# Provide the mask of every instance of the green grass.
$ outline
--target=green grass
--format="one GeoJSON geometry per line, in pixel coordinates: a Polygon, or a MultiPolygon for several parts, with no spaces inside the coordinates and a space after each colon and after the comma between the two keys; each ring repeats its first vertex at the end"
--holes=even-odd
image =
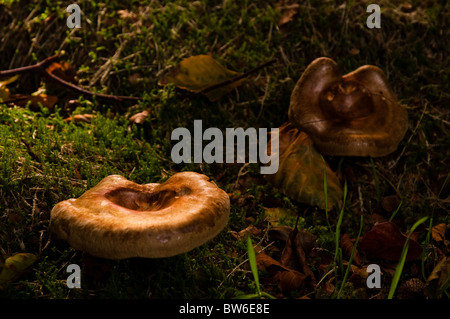
{"type": "MultiPolygon", "coordinates": [[[[251,265],[253,277],[248,275],[247,260],[254,262],[246,241],[232,236],[251,225],[262,231],[256,237],[265,245],[271,244],[265,235],[271,224],[265,215],[265,207],[279,207],[292,212],[292,218],[284,218],[284,223],[292,226],[298,215],[299,226],[317,236],[316,246],[329,255],[339,269],[334,278],[336,294],[324,297],[352,298],[349,268],[344,270],[339,244],[340,234],[348,233],[353,239],[363,236],[377,218],[396,222],[403,231],[413,228],[424,216],[433,215],[429,227],[442,223],[450,224],[449,209],[450,144],[448,102],[450,61],[447,52],[449,8],[439,1],[426,3],[412,1],[414,14],[400,7],[402,1],[384,1],[382,5],[382,29],[365,28],[367,2],[327,2],[315,0],[302,2],[291,22],[279,26],[282,9],[263,1],[143,1],[102,3],[82,1],[82,29],[67,30],[64,10],[71,1],[3,1],[0,5],[0,70],[30,65],[59,52],[76,69],[78,84],[92,91],[110,94],[143,97],[138,103],[106,101],[82,96],[43,81],[38,74],[25,74],[8,86],[12,94],[29,94],[41,90],[59,97],[57,107],[33,111],[29,108],[0,104],[0,259],[22,252],[37,254],[39,260],[14,283],[0,289],[0,296],[11,298],[230,298],[255,292],[255,296],[269,295],[284,298],[271,282],[268,273],[257,273],[251,265]],[[346,200],[340,207],[324,211],[289,199],[261,178],[257,165],[249,165],[236,183],[242,165],[173,164],[170,157],[172,130],[178,127],[192,129],[194,119],[203,119],[203,127],[279,127],[286,121],[290,95],[295,84],[308,64],[320,55],[334,58],[344,74],[364,64],[377,64],[385,73],[400,102],[406,106],[409,114],[409,130],[395,152],[383,158],[343,158],[323,156],[346,186],[346,200]],[[134,259],[117,261],[90,260],[50,234],[48,228],[51,208],[61,201],[79,196],[107,175],[120,174],[137,183],[162,182],[175,172],[190,170],[206,174],[231,195],[231,215],[228,225],[221,234],[206,244],[180,256],[159,260],[134,259]],[[276,57],[277,63],[250,76],[243,85],[213,104],[205,97],[171,87],[160,87],[157,80],[185,57],[208,53],[231,70],[244,72],[276,57]],[[83,264],[81,289],[70,290],[65,286],[66,268],[69,263],[83,264]],[[394,211],[388,211],[382,206],[383,198],[396,193],[402,202],[394,211]],[[67,123],[63,119],[76,114],[93,114],[92,123],[67,123]],[[128,119],[142,110],[151,110],[143,125],[131,124],[128,119]]],[[[437,262],[429,230],[420,236],[425,251],[421,260],[404,263],[397,283],[414,276],[413,268],[421,269],[420,279],[424,282],[437,262]]],[[[303,287],[293,295],[319,297],[322,291],[303,287]]],[[[314,273],[321,279],[322,270],[310,259],[314,273]]],[[[365,290],[362,296],[369,299],[381,292],[365,290]]],[[[384,285],[389,287],[391,281],[387,275],[384,285]]]]}
{"type": "Polygon", "coordinates": [[[414,232],[417,227],[428,219],[428,217],[423,217],[414,224],[411,228],[406,239],[403,249],[392,280],[388,295],[388,299],[392,299],[393,297],[401,276],[405,262],[408,251],[410,238],[410,237],[413,231],[414,232]]]}

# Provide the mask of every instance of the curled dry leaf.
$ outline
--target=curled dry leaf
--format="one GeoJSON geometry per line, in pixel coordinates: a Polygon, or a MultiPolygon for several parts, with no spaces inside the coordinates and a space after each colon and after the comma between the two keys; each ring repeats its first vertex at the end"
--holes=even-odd
{"type": "MultiPolygon", "coordinates": [[[[317,206],[324,210],[326,206],[330,211],[344,195],[339,180],[332,170],[324,162],[321,156],[306,133],[300,131],[289,122],[282,125],[279,129],[278,135],[279,145],[279,170],[274,174],[268,174],[264,177],[281,191],[293,199],[306,204],[317,206]],[[326,172],[327,197],[324,191],[325,180],[324,176],[326,172]]],[[[271,140],[278,137],[272,134],[271,140]]],[[[270,141],[267,149],[270,150],[270,141]]]]}
{"type": "Polygon", "coordinates": [[[316,242],[316,237],[313,235],[303,231],[296,228],[291,231],[291,232],[287,241],[284,249],[281,256],[281,264],[290,268],[295,269],[300,271],[308,277],[310,277],[313,286],[315,286],[316,279],[312,271],[309,267],[306,261],[307,257],[314,246],[315,240],[316,242]]]}
{"type": "Polygon", "coordinates": [[[46,69],[47,72],[52,74],[67,82],[74,83],[74,84],[77,82],[75,78],[76,74],[76,69],[71,65],[67,62],[60,61],[62,62],[55,62],[53,63],[48,67],[46,69]]]}
{"type": "Polygon", "coordinates": [[[307,277],[306,275],[282,265],[282,264],[271,257],[264,253],[259,253],[256,258],[258,267],[258,269],[267,271],[278,284],[279,289],[285,294],[295,290],[299,289],[304,281],[307,277]]]}
{"type": "Polygon", "coordinates": [[[440,223],[442,224],[435,225],[432,229],[432,238],[438,243],[443,242],[445,243],[446,241],[445,234],[448,228],[448,225],[444,223],[440,223]]]}
{"type": "Polygon", "coordinates": [[[137,113],[129,118],[129,122],[131,123],[138,124],[143,124],[145,120],[148,116],[149,115],[149,111],[148,110],[144,110],[144,111],[137,113]]]}
{"type": "Polygon", "coordinates": [[[278,25],[281,26],[290,22],[294,19],[295,15],[297,15],[300,9],[300,5],[296,3],[292,3],[294,4],[289,4],[283,5],[285,4],[280,4],[276,7],[281,11],[281,16],[278,21],[278,25]]]}
{"type": "MultiPolygon", "coordinates": [[[[202,92],[209,88],[233,79],[241,74],[228,69],[223,66],[213,58],[207,55],[199,55],[184,59],[172,70],[168,73],[159,81],[158,85],[166,85],[172,82],[176,87],[196,93],[202,92]]],[[[241,79],[204,93],[210,101],[216,101],[243,83],[244,79],[241,79]]]]}
{"type": "Polygon", "coordinates": [[[89,114],[76,114],[78,115],[71,116],[63,120],[66,122],[83,123],[91,123],[91,121],[94,116],[95,115],[89,114]]]}
{"type": "MultiPolygon", "coordinates": [[[[366,255],[368,259],[379,258],[389,260],[399,260],[406,240],[406,235],[402,234],[398,227],[392,222],[383,222],[373,226],[371,230],[367,232],[358,245],[358,249],[366,255]]],[[[407,252],[406,261],[414,260],[420,257],[422,252],[422,247],[418,242],[411,238],[410,237],[408,253],[407,252]]]]}
{"type": "MultiPolygon", "coordinates": [[[[344,254],[347,258],[350,258],[354,245],[353,241],[347,233],[343,234],[340,240],[339,244],[344,254]]],[[[353,255],[353,261],[357,266],[361,265],[361,261],[360,258],[359,253],[356,249],[353,255]]]]}
{"type": "Polygon", "coordinates": [[[443,257],[433,270],[428,278],[426,283],[425,294],[429,297],[435,297],[438,293],[443,291],[445,288],[450,289],[450,257],[443,257]]]}

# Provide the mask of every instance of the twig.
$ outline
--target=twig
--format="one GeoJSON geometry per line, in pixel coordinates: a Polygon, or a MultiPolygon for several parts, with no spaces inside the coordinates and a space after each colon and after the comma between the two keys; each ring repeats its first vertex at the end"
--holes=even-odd
{"type": "Polygon", "coordinates": [[[138,101],[143,99],[139,97],[127,96],[122,96],[110,95],[92,92],[88,90],[82,88],[76,85],[66,81],[51,73],[46,70],[47,66],[55,61],[60,60],[58,55],[53,56],[49,57],[36,64],[29,66],[22,67],[10,70],[0,71],[0,77],[12,76],[13,75],[26,73],[34,71],[37,71],[54,80],[60,84],[84,95],[93,96],[100,98],[119,101],[131,100],[132,101],[138,101]]]}
{"type": "Polygon", "coordinates": [[[142,99],[143,98],[138,97],[128,96],[122,96],[110,95],[99,93],[92,92],[66,81],[58,77],[51,73],[47,72],[45,72],[47,76],[58,82],[58,83],[70,88],[73,90],[85,95],[94,96],[98,97],[99,98],[109,99],[119,101],[129,100],[138,101],[142,99]]]}
{"type": "Polygon", "coordinates": [[[26,147],[29,154],[35,161],[40,162],[40,160],[39,156],[35,154],[30,145],[25,139],[20,140],[22,141],[22,142],[26,147]]]}
{"type": "Polygon", "coordinates": [[[32,65],[9,70],[0,71],[0,77],[4,77],[11,76],[18,74],[26,73],[34,71],[38,71],[42,72],[43,70],[45,73],[45,67],[55,61],[59,60],[59,56],[55,55],[50,57],[49,57],[36,64],[32,65]]]}

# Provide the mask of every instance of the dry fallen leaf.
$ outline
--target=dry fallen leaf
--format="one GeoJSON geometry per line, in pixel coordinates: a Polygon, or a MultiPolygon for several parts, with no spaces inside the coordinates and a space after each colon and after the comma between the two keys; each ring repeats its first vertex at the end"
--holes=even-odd
{"type": "Polygon", "coordinates": [[[264,207],[265,213],[265,219],[268,221],[273,225],[282,225],[287,223],[287,221],[293,221],[297,218],[296,214],[293,210],[289,208],[277,207],[264,207]]]}
{"type": "Polygon", "coordinates": [[[37,260],[37,256],[33,254],[29,253],[18,253],[6,259],[4,263],[3,267],[0,273],[0,285],[7,284],[17,279],[21,275],[37,260]]]}
{"type": "Polygon", "coordinates": [[[23,107],[28,106],[30,110],[35,111],[41,111],[41,106],[46,108],[52,110],[54,106],[58,101],[58,98],[55,96],[42,94],[34,96],[35,95],[22,95],[17,94],[15,95],[11,95],[10,98],[11,100],[16,99],[14,102],[15,105],[23,107]]]}
{"type": "Polygon", "coordinates": [[[292,3],[294,4],[282,5],[278,5],[278,8],[281,12],[281,16],[278,21],[278,25],[281,26],[288,23],[292,21],[295,15],[297,15],[300,9],[300,5],[296,3],[292,3]]]}
{"type": "Polygon", "coordinates": [[[426,283],[425,294],[429,297],[433,297],[437,294],[445,289],[450,289],[450,257],[443,257],[433,270],[428,278],[426,283]]]}
{"type": "Polygon", "coordinates": [[[8,87],[7,89],[7,85],[15,81],[19,78],[19,75],[15,75],[15,76],[0,82],[0,102],[8,100],[9,98],[10,93],[8,87]]]}
{"type": "MultiPolygon", "coordinates": [[[[46,69],[47,72],[52,74],[67,82],[73,83],[77,83],[75,78],[76,74],[76,69],[71,65],[67,62],[60,61],[62,62],[55,62],[53,63],[48,67],[46,69]]],[[[51,79],[50,82],[52,83],[51,79]]]]}
{"type": "MultiPolygon", "coordinates": [[[[199,55],[184,59],[172,70],[168,73],[159,81],[158,85],[165,85],[172,83],[179,88],[198,93],[226,81],[230,80],[242,74],[230,70],[226,68],[209,55],[199,55]]],[[[241,79],[204,93],[210,101],[215,101],[243,83],[244,79],[241,79]]]]}
{"type": "Polygon", "coordinates": [[[262,252],[256,256],[258,269],[267,271],[273,278],[278,284],[279,289],[285,294],[295,290],[299,289],[302,284],[307,277],[306,275],[301,273],[297,271],[284,266],[273,258],[262,252]]]}
{"type": "Polygon", "coordinates": [[[401,202],[401,200],[397,194],[392,195],[386,196],[382,199],[382,201],[381,206],[382,204],[383,209],[390,213],[394,212],[399,206],[401,202]]]}
{"type": "MultiPolygon", "coordinates": [[[[344,195],[339,180],[332,170],[324,163],[320,154],[315,148],[311,140],[306,133],[301,132],[288,122],[282,125],[279,129],[278,135],[279,143],[279,166],[278,171],[274,174],[265,174],[266,179],[288,196],[300,202],[325,209],[325,204],[327,198],[327,207],[330,211],[344,195]],[[325,199],[324,186],[324,173],[326,169],[327,187],[327,197],[325,199]]],[[[278,137],[276,135],[272,135],[271,140],[278,137]]],[[[270,150],[270,141],[267,149],[270,150]]]]}
{"type": "Polygon", "coordinates": [[[95,115],[89,114],[77,114],[64,119],[65,122],[84,123],[91,123],[91,121],[94,116],[95,115]]]}
{"type": "MultiPolygon", "coordinates": [[[[339,244],[342,250],[344,255],[348,258],[350,258],[352,251],[354,247],[354,244],[350,237],[346,232],[345,234],[343,234],[340,240],[339,244]]],[[[353,255],[353,263],[354,263],[359,266],[361,263],[359,253],[356,249],[353,255]]]]}
{"type": "Polygon", "coordinates": [[[144,111],[137,113],[129,118],[129,122],[131,123],[138,124],[143,124],[145,120],[148,116],[150,114],[148,110],[144,110],[144,111]]]}
{"type": "MultiPolygon", "coordinates": [[[[393,222],[384,222],[375,225],[365,235],[360,241],[358,247],[359,251],[364,252],[368,259],[379,258],[389,260],[399,260],[406,240],[406,236],[402,234],[398,227],[393,222]]],[[[421,256],[422,248],[420,244],[412,238],[410,238],[408,252],[406,258],[407,261],[415,260],[421,256]]]]}
{"type": "Polygon", "coordinates": [[[438,243],[443,242],[445,243],[446,241],[445,234],[448,229],[448,225],[444,223],[440,223],[442,224],[435,225],[432,229],[432,238],[438,243]]]}
{"type": "Polygon", "coordinates": [[[316,238],[315,236],[311,234],[301,230],[294,228],[291,232],[283,250],[280,261],[282,265],[301,272],[311,279],[312,286],[315,286],[316,279],[312,271],[309,267],[306,261],[308,256],[315,244],[316,238]]]}

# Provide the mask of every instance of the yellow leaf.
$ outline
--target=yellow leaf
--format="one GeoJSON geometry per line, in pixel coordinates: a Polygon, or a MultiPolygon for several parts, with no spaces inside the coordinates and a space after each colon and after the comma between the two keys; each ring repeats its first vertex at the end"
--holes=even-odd
{"type": "Polygon", "coordinates": [[[0,285],[6,284],[11,282],[18,278],[21,274],[37,260],[37,256],[33,254],[29,253],[18,253],[6,259],[4,263],[3,267],[0,273],[0,285]]]}
{"type": "Polygon", "coordinates": [[[5,100],[9,99],[9,90],[6,86],[11,83],[15,81],[19,78],[20,75],[16,75],[4,81],[1,81],[0,84],[0,102],[5,100]]]}
{"type": "Polygon", "coordinates": [[[298,131],[291,123],[285,123],[279,130],[279,170],[274,174],[267,174],[266,177],[272,184],[289,197],[300,202],[325,209],[327,199],[327,207],[329,211],[343,196],[343,192],[339,180],[332,170],[323,162],[321,156],[306,133],[298,131]],[[325,183],[324,174],[326,169],[327,187],[327,195],[325,198],[324,187],[325,183]]]}
{"type": "MultiPolygon", "coordinates": [[[[172,82],[176,87],[196,93],[200,93],[207,89],[235,78],[241,74],[228,69],[223,66],[213,58],[207,55],[199,55],[184,59],[172,70],[163,77],[159,82],[160,85],[166,85],[172,82]]],[[[203,93],[207,96],[210,101],[215,101],[243,83],[244,79],[240,79],[238,80],[203,93]]]]}
{"type": "Polygon", "coordinates": [[[427,285],[425,289],[425,294],[429,297],[434,297],[441,291],[450,287],[450,257],[443,257],[433,270],[427,280],[427,285]]]}
{"type": "Polygon", "coordinates": [[[295,212],[288,208],[278,207],[265,207],[265,216],[268,221],[273,225],[278,225],[295,224],[296,220],[297,220],[297,216],[295,212]]]}

